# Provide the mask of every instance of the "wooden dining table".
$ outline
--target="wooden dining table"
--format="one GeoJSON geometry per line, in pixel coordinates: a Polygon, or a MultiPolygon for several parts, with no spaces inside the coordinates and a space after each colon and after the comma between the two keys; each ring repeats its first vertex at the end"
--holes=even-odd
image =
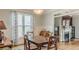
{"type": "MultiPolygon", "coordinates": [[[[28,40],[28,42],[36,45],[39,50],[41,50],[41,47],[45,47],[43,45],[47,44],[48,46],[49,38],[47,37],[39,36],[35,36],[37,37],[34,37],[34,39],[28,40]]],[[[29,50],[30,48],[30,43],[29,45],[29,50]]],[[[50,47],[49,45],[48,48],[50,47]]],[[[51,40],[51,42],[52,42],[52,41],[51,40]]],[[[57,50],[57,47],[56,48],[57,50]]]]}

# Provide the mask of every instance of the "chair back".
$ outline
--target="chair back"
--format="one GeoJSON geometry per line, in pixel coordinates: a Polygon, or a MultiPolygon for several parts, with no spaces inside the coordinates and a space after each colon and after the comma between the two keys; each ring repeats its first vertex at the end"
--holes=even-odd
{"type": "Polygon", "coordinates": [[[55,50],[57,50],[57,38],[54,36],[50,36],[49,39],[48,45],[48,49],[50,49],[50,46],[53,45],[54,45],[55,50]]]}
{"type": "Polygon", "coordinates": [[[24,35],[24,50],[35,50],[39,48],[35,47],[37,48],[31,48],[30,44],[31,46],[31,42],[29,40],[27,35],[24,35]]]}
{"type": "Polygon", "coordinates": [[[27,50],[28,48],[28,36],[26,35],[24,35],[24,50],[27,50]]]}

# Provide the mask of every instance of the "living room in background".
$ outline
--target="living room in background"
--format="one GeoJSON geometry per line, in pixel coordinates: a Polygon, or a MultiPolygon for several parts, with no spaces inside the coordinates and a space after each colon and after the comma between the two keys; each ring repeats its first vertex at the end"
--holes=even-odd
{"type": "MultiPolygon", "coordinates": [[[[18,12],[12,12],[12,39],[13,39],[15,43],[18,43],[16,42],[22,39],[23,39],[23,35],[27,34],[27,32],[33,32],[33,20],[32,15],[18,12]]],[[[32,35],[28,38],[32,38],[33,37],[33,33],[32,35]]]]}

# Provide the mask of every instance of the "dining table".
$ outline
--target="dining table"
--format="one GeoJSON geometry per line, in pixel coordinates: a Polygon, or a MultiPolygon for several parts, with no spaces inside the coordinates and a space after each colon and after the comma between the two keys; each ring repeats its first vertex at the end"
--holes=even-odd
{"type": "MultiPolygon", "coordinates": [[[[36,45],[39,50],[41,50],[42,47],[46,47],[43,45],[46,45],[46,43],[49,50],[50,46],[48,46],[49,42],[49,37],[37,36],[32,39],[29,39],[28,42],[36,45]]],[[[55,49],[57,49],[57,45],[55,43],[54,46],[55,44],[55,49]]],[[[29,50],[30,48],[30,43],[29,45],[29,50]]],[[[52,42],[52,41],[51,40],[51,42],[52,42]]]]}

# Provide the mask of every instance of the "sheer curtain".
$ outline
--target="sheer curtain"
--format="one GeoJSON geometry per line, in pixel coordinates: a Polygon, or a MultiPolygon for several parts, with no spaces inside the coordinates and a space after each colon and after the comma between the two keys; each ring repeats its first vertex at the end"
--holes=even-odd
{"type": "MultiPolygon", "coordinates": [[[[26,34],[28,33],[26,32],[33,32],[33,19],[32,15],[22,13],[16,12],[12,12],[12,38],[15,43],[22,38],[23,38],[23,35],[26,34]]],[[[33,36],[33,34],[29,36],[30,40],[33,36]]]]}

